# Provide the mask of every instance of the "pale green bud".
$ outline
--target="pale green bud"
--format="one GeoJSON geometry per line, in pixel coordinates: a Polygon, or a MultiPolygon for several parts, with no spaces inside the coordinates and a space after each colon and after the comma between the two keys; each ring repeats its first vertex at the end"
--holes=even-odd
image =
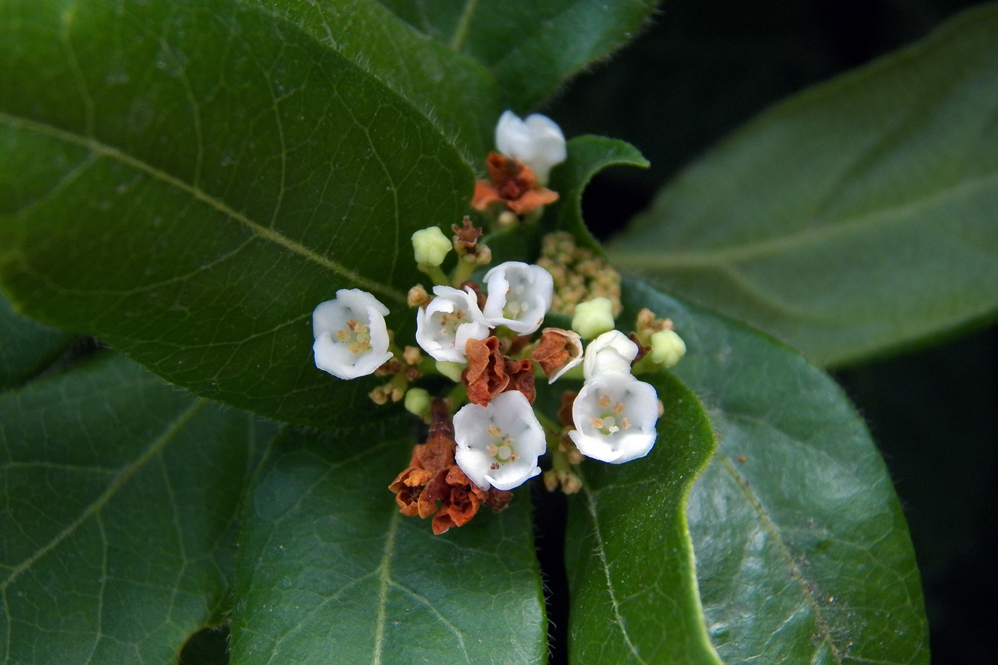
{"type": "Polygon", "coordinates": [[[571,328],[585,339],[593,339],[604,333],[614,329],[613,304],[608,298],[597,298],[580,303],[576,306],[571,328]]]}
{"type": "Polygon", "coordinates": [[[461,363],[445,361],[436,361],[436,367],[437,371],[444,376],[456,382],[460,382],[462,373],[467,364],[461,363]]]}
{"type": "Polygon", "coordinates": [[[662,330],[651,335],[651,344],[652,348],[650,355],[652,361],[667,368],[676,365],[686,352],[686,346],[684,342],[674,330],[662,330]]]}
{"type": "Polygon", "coordinates": [[[452,248],[452,243],[438,227],[430,227],[412,233],[412,241],[416,263],[430,266],[440,266],[452,248]]]}
{"type": "Polygon", "coordinates": [[[410,388],[406,393],[404,403],[405,409],[414,415],[422,418],[428,415],[430,411],[432,399],[428,391],[420,388],[410,388]]]}

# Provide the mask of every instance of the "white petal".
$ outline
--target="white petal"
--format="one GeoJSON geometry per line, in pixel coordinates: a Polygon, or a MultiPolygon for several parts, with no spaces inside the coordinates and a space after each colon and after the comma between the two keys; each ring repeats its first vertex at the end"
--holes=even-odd
{"type": "Polygon", "coordinates": [[[371,374],[386,361],[392,358],[392,353],[388,352],[389,340],[384,316],[390,311],[371,294],[357,289],[340,289],[335,299],[321,303],[313,310],[313,333],[315,340],[313,347],[315,363],[318,368],[342,379],[348,380],[371,374]],[[336,339],[336,332],[347,328],[347,321],[355,319],[367,327],[370,335],[369,348],[359,353],[349,351],[349,343],[336,339]]]}
{"type": "Polygon", "coordinates": [[[605,462],[619,464],[647,455],[654,445],[657,435],[658,405],[657,394],[654,387],[627,374],[609,372],[587,381],[573,404],[573,418],[576,429],[568,433],[583,455],[605,462]],[[605,422],[606,417],[615,417],[617,431],[606,433],[594,423],[594,419],[605,422]],[[622,413],[616,413],[611,407],[620,402],[625,407],[622,413]],[[600,397],[609,398],[609,406],[599,406],[600,397]],[[629,421],[626,429],[620,425],[625,417],[629,421]]]}
{"type": "Polygon", "coordinates": [[[513,489],[538,474],[537,459],[546,449],[544,432],[525,396],[515,390],[498,395],[485,407],[473,404],[466,405],[456,413],[453,420],[457,449],[455,453],[455,462],[474,483],[485,490],[494,485],[497,489],[506,490],[513,489]],[[508,434],[517,457],[515,461],[501,461],[489,454],[488,446],[499,440],[489,432],[490,426],[496,426],[501,433],[500,437],[508,434]]]}
{"type": "Polygon", "coordinates": [[[567,155],[565,138],[559,126],[548,117],[538,114],[534,114],[528,117],[525,122],[510,111],[505,111],[501,117],[496,127],[495,137],[497,150],[501,153],[517,160],[533,169],[542,185],[547,183],[551,168],[565,160],[567,155]]]}
{"type": "Polygon", "coordinates": [[[483,313],[489,326],[494,327],[504,325],[513,331],[522,334],[532,333],[539,328],[552,303],[553,297],[553,278],[547,270],[539,266],[513,261],[509,261],[494,267],[485,274],[488,294],[483,313]],[[512,317],[505,316],[507,305],[515,299],[519,311],[512,317]],[[519,289],[523,293],[513,293],[519,289]]]}
{"type": "Polygon", "coordinates": [[[605,372],[614,372],[630,374],[632,361],[637,357],[638,349],[637,345],[620,331],[614,330],[601,335],[589,344],[586,350],[584,365],[584,376],[587,380],[605,372]]]}
{"type": "Polygon", "coordinates": [[[466,359],[465,344],[468,339],[485,339],[489,332],[489,327],[477,304],[477,295],[469,289],[464,291],[446,286],[435,286],[433,290],[436,297],[424,308],[417,310],[417,323],[416,340],[420,347],[435,359],[439,361],[464,363],[466,359]],[[452,327],[443,325],[442,317],[462,311],[465,315],[462,323],[452,327]]]}

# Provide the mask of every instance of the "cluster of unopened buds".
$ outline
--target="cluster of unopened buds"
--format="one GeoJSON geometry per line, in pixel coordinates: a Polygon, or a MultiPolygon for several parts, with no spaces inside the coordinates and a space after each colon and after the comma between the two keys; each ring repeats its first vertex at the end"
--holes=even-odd
{"type": "MultiPolygon", "coordinates": [[[[674,365],[686,351],[670,322],[642,309],[629,336],[615,329],[615,303],[601,296],[574,305],[571,330],[542,326],[555,298],[555,280],[545,267],[510,260],[490,268],[478,282],[471,278],[492,261],[491,251],[480,241],[484,232],[465,217],[448,238],[437,226],[418,231],[412,237],[416,266],[433,280],[432,295],[420,284],[409,290],[408,305],[416,309],[416,346],[399,347],[384,320],[390,311],[370,293],[356,289],[338,290],[335,299],[320,304],[313,313],[315,366],[345,381],[372,374],[392,378],[369,394],[377,404],[404,401],[406,409],[429,424],[428,440],[415,446],[409,466],[390,485],[403,514],[432,518],[433,533],[442,533],[471,519],[483,504],[500,511],[511,499],[511,490],[542,473],[537,460],[548,451],[552,460],[543,480],[549,490],[578,491],[582,483],[572,468],[586,457],[616,465],[648,455],[657,438],[656,424],[663,408],[653,386],[634,375],[674,365]],[[580,392],[564,391],[557,422],[534,408],[536,377],[553,384],[560,379],[584,379],[580,392]],[[411,384],[430,374],[446,377],[456,384],[437,397],[411,384]],[[453,251],[458,259],[447,275],[442,267],[453,251]]],[[[558,197],[542,187],[551,168],[565,159],[565,140],[556,124],[541,115],[523,121],[507,111],[496,128],[498,153],[489,154],[490,181],[477,184],[473,207],[492,210],[494,220],[510,213],[519,219],[558,197]],[[503,162],[497,179],[493,165],[503,162]]]]}

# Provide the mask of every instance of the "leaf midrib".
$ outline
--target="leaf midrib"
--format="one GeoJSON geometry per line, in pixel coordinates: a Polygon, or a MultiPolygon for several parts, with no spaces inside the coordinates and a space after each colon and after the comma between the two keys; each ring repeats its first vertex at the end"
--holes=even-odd
{"type": "Polygon", "coordinates": [[[278,232],[254,221],[199,188],[124,152],[119,149],[94,139],[44,123],[0,111],[0,121],[15,130],[28,131],[88,149],[100,156],[113,160],[142,172],[159,181],[169,185],[205,204],[247,228],[257,237],[280,246],[304,258],[345,278],[357,286],[382,295],[401,303],[406,303],[406,295],[398,290],[367,278],[297,242],[278,232]]]}
{"type": "MultiPolygon", "coordinates": [[[[708,250],[694,250],[682,252],[629,252],[624,244],[609,249],[608,253],[615,264],[625,268],[657,268],[668,271],[689,268],[724,268],[736,263],[799,250],[803,247],[821,242],[864,232],[883,226],[903,222],[923,208],[930,207],[948,199],[970,194],[990,186],[998,186],[998,171],[983,176],[963,181],[954,186],[941,189],[927,196],[916,199],[906,204],[882,209],[875,212],[836,223],[807,228],[781,237],[768,239],[737,246],[708,250]]],[[[632,241],[641,237],[639,232],[634,238],[627,238],[632,241]]]]}

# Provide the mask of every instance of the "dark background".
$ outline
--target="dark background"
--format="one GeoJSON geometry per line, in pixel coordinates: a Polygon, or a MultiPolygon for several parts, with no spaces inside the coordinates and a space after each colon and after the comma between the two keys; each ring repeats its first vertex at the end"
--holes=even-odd
{"type": "MultiPolygon", "coordinates": [[[[824,80],[919,39],[952,14],[977,2],[948,0],[666,0],[650,28],[614,58],[573,81],[544,111],[561,124],[567,136],[598,134],[623,139],[637,146],[652,163],[650,170],[615,168],[597,177],[586,192],[583,209],[587,223],[601,240],[613,236],[633,215],[646,207],[657,189],[705,150],[767,106],[805,87],[824,80]]],[[[842,369],[834,373],[866,419],[890,469],[908,519],[922,575],[935,665],[986,665],[996,662],[991,638],[998,619],[998,328],[991,328],[913,353],[858,368],[842,369]]],[[[567,664],[564,629],[567,625],[567,591],[563,568],[564,497],[538,491],[534,500],[545,504],[538,514],[538,549],[550,594],[549,615],[552,624],[551,665],[567,664]]],[[[181,661],[190,665],[224,664],[225,631],[204,631],[190,642],[181,661]]]]}

